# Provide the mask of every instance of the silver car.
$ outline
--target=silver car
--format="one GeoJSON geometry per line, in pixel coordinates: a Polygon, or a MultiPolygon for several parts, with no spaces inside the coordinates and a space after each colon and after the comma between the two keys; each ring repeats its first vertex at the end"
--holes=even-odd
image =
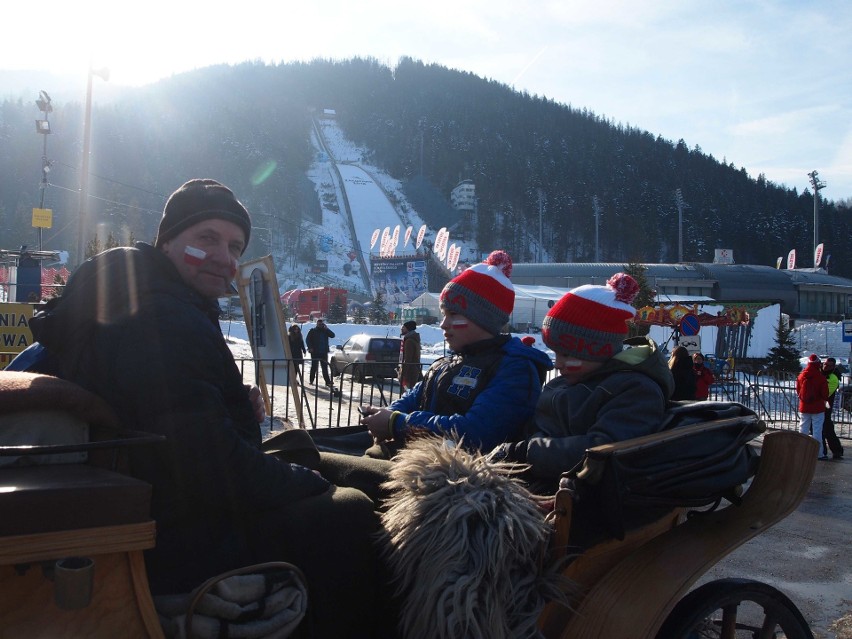
{"type": "Polygon", "coordinates": [[[401,339],[397,337],[384,337],[365,334],[357,334],[352,336],[341,345],[337,346],[330,359],[333,375],[352,374],[357,380],[362,381],[367,377],[378,377],[391,378],[396,377],[400,358],[401,344],[401,339]]]}

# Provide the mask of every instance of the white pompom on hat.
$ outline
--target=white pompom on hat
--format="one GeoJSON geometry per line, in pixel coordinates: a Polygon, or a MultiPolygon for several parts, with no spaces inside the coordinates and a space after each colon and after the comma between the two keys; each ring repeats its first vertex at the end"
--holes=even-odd
{"type": "Polygon", "coordinates": [[[636,310],[631,304],[639,290],[639,285],[632,277],[624,273],[617,273],[610,278],[605,286],[595,285],[584,285],[571,290],[560,299],[547,314],[542,324],[542,335],[544,343],[555,352],[566,354],[581,360],[592,361],[605,361],[622,350],[622,343],[628,332],[627,321],[635,316],[636,310]]]}
{"type": "Polygon", "coordinates": [[[468,268],[450,281],[443,289],[440,296],[440,308],[447,313],[457,313],[464,316],[493,335],[497,335],[508,322],[514,306],[515,295],[514,288],[510,280],[512,265],[511,257],[504,250],[492,251],[485,261],[468,268]]]}

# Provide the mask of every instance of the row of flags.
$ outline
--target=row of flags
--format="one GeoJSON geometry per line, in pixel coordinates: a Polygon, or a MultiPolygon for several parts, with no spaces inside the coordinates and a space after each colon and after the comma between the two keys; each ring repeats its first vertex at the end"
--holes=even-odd
{"type": "MultiPolygon", "coordinates": [[[[818,268],[821,264],[824,251],[824,243],[820,243],[815,249],[814,256],[814,268],[818,268]]],[[[788,270],[792,270],[796,268],[796,249],[791,249],[787,257],[787,263],[786,267],[788,270]]],[[[776,263],[776,268],[780,269],[783,263],[783,256],[778,256],[776,263]]],[[[824,268],[828,268],[831,255],[827,255],[824,268]]]]}
{"type": "MultiPolygon", "coordinates": [[[[457,267],[462,248],[454,243],[449,244],[449,232],[446,227],[442,227],[436,235],[433,250],[435,255],[441,262],[445,262],[447,268],[451,271],[457,267]]],[[[396,225],[392,232],[389,226],[381,230],[377,228],[372,233],[370,245],[371,252],[379,241],[379,255],[383,258],[395,257],[400,240],[401,225],[396,225]]],[[[420,248],[428,228],[424,223],[418,231],[414,243],[415,251],[420,248]]],[[[403,249],[407,247],[413,232],[413,227],[409,225],[404,234],[403,249]]]]}

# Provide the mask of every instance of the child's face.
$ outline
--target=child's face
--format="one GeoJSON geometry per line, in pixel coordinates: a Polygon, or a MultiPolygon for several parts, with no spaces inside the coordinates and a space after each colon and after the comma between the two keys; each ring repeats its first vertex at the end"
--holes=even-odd
{"type": "Polygon", "coordinates": [[[571,354],[558,352],[555,355],[555,367],[563,378],[571,384],[575,383],[589,374],[602,366],[603,362],[583,360],[577,358],[571,354]]]}

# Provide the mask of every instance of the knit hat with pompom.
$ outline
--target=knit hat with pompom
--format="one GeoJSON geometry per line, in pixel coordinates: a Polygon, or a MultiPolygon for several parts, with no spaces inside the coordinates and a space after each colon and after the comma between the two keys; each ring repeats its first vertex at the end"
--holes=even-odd
{"type": "Polygon", "coordinates": [[[514,306],[515,293],[510,279],[512,268],[512,258],[504,251],[498,250],[492,252],[484,261],[465,270],[450,281],[443,289],[440,296],[440,309],[446,313],[458,313],[494,335],[499,334],[508,321],[514,306]]]}
{"type": "Polygon", "coordinates": [[[547,314],[542,324],[542,335],[544,343],[555,352],[569,355],[581,360],[592,361],[605,361],[622,350],[623,340],[627,337],[628,327],[626,322],[635,316],[636,310],[631,304],[639,291],[639,285],[632,277],[624,273],[617,273],[610,278],[605,286],[595,285],[585,285],[571,290],[560,299],[547,314]]]}

